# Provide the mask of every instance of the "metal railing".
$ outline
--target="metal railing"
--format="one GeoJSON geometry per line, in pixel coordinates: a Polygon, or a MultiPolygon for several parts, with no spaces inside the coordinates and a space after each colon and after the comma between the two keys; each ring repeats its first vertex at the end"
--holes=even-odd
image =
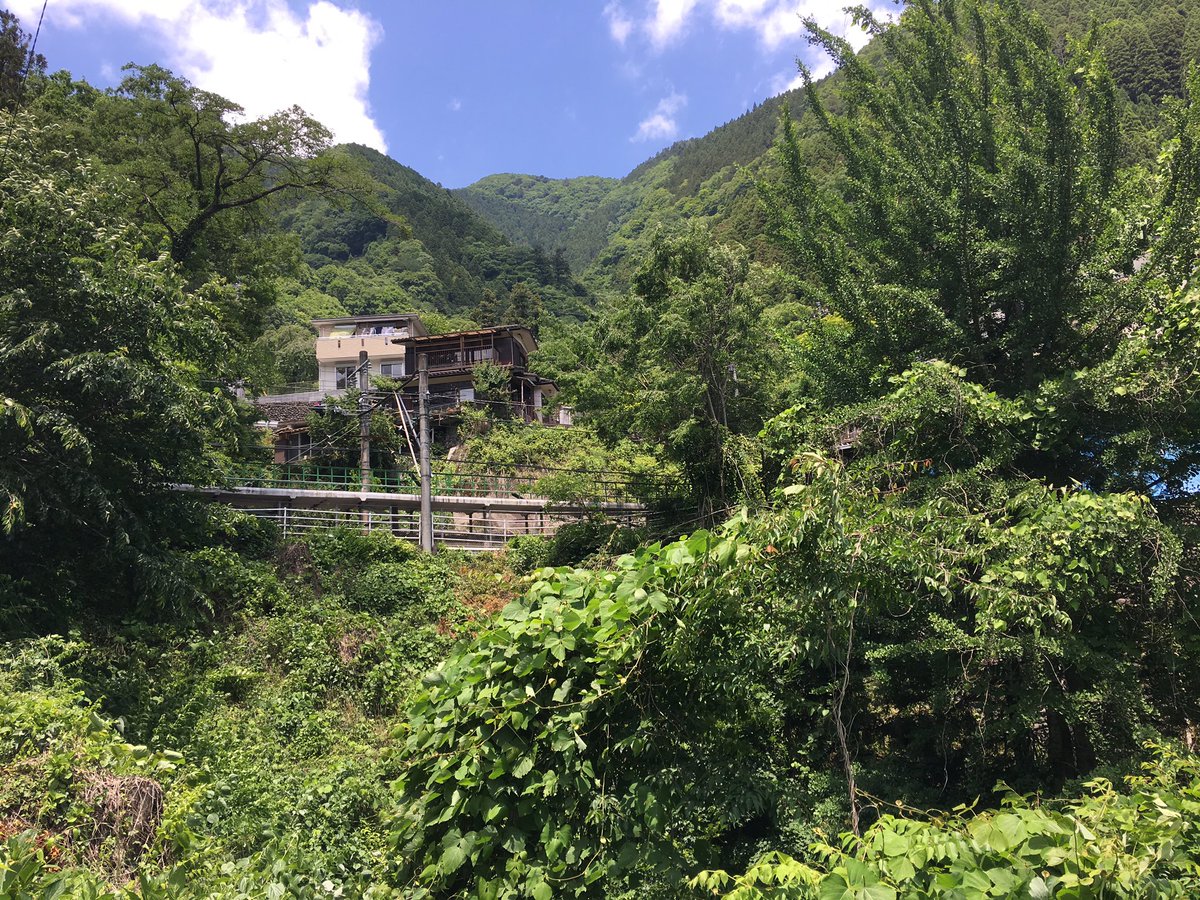
{"type": "Polygon", "coordinates": [[[315,391],[319,389],[319,381],[315,378],[310,380],[273,384],[265,387],[261,392],[265,395],[282,395],[315,391]]]}
{"type": "MultiPolygon", "coordinates": [[[[225,485],[233,487],[293,488],[303,489],[357,491],[362,489],[361,471],[357,468],[300,464],[265,464],[254,466],[239,466],[224,473],[221,480],[225,485]]],[[[389,493],[416,493],[419,489],[419,479],[414,469],[372,469],[368,490],[389,493]]]]}
{"type": "MultiPolygon", "coordinates": [[[[527,466],[491,467],[461,462],[441,465],[433,470],[433,494],[440,496],[483,498],[490,497],[513,497],[575,503],[649,503],[677,495],[679,486],[675,479],[653,474],[527,466]]],[[[364,488],[359,468],[296,464],[263,464],[237,467],[225,472],[221,482],[230,487],[291,488],[358,492],[364,488]]],[[[416,470],[411,468],[372,469],[367,490],[384,493],[413,494],[419,492],[420,482],[416,470]]]]}
{"type": "MultiPolygon", "coordinates": [[[[415,542],[419,539],[418,514],[414,511],[369,511],[292,509],[285,506],[246,508],[241,511],[274,523],[284,536],[310,531],[343,527],[372,531],[385,531],[399,538],[415,542]]],[[[562,525],[575,519],[571,517],[531,516],[518,517],[472,518],[459,514],[435,512],[433,524],[435,542],[446,546],[470,549],[502,549],[512,538],[529,535],[550,537],[562,525]]]]}
{"type": "Polygon", "coordinates": [[[493,361],[497,356],[493,347],[489,346],[477,347],[468,347],[464,349],[458,349],[436,350],[428,352],[428,364],[430,370],[471,368],[481,363],[493,361]]]}

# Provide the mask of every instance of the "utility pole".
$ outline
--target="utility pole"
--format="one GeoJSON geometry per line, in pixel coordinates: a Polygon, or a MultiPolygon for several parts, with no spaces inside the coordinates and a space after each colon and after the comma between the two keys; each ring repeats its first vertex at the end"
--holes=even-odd
{"type": "Polygon", "coordinates": [[[371,403],[368,394],[370,365],[367,351],[363,350],[359,354],[359,366],[357,370],[359,394],[358,399],[358,408],[360,423],[360,474],[361,488],[364,492],[369,490],[371,485],[370,444],[370,437],[371,403]]]}
{"type": "Polygon", "coordinates": [[[430,430],[429,403],[428,355],[422,352],[418,357],[418,402],[420,473],[420,507],[419,544],[422,551],[430,553],[434,551],[432,505],[432,482],[430,456],[431,435],[430,430]]]}

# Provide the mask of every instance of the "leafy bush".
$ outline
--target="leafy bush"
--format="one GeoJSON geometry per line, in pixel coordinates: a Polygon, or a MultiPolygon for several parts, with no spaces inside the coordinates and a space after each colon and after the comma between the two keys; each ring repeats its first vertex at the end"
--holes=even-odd
{"type": "Polygon", "coordinates": [[[245,559],[234,551],[219,547],[210,547],[192,552],[188,558],[192,573],[191,581],[206,600],[208,611],[215,616],[224,617],[238,611],[264,612],[270,610],[283,600],[283,589],[273,571],[264,563],[245,559]]]}
{"type": "Polygon", "coordinates": [[[735,708],[754,717],[755,699],[743,693],[734,657],[722,644],[741,608],[726,591],[702,591],[680,604],[679,589],[703,584],[747,550],[701,532],[689,540],[622,558],[616,573],[593,573],[545,569],[525,599],[511,602],[496,625],[456,652],[426,680],[429,691],[414,704],[406,741],[393,838],[399,869],[394,877],[419,892],[545,898],[594,891],[598,881],[641,866],[666,875],[682,861],[676,842],[696,841],[712,825],[711,810],[744,795],[754,774],[739,764],[752,750],[744,730],[726,717],[735,708]],[[678,766],[706,774],[701,780],[664,778],[678,766]],[[673,722],[691,721],[685,747],[673,722]],[[671,814],[685,807],[690,813],[681,819],[671,814]],[[675,627],[682,616],[694,627],[675,627]],[[722,719],[729,728],[707,727],[722,719]]]}
{"type": "Polygon", "coordinates": [[[654,447],[624,439],[608,446],[589,427],[551,428],[513,424],[496,423],[466,440],[468,466],[463,473],[468,478],[477,466],[491,473],[512,474],[534,472],[538,477],[533,489],[537,494],[560,500],[582,502],[603,499],[603,486],[597,483],[596,472],[619,472],[629,476],[631,494],[644,494],[647,500],[659,499],[665,483],[660,479],[677,474],[675,469],[662,461],[654,447]]]}
{"type": "Polygon", "coordinates": [[[546,565],[551,547],[551,540],[539,535],[522,535],[513,538],[508,542],[507,559],[513,571],[519,574],[526,574],[536,569],[546,565]]]}
{"type": "Polygon", "coordinates": [[[427,602],[433,595],[444,591],[446,573],[432,566],[419,566],[417,559],[402,563],[375,563],[360,572],[348,574],[345,583],[344,595],[347,605],[355,609],[385,614],[419,606],[427,602]],[[442,584],[434,583],[441,576],[442,584]]]}
{"type": "Polygon", "coordinates": [[[192,552],[190,569],[222,616],[163,622],[80,622],[70,634],[0,644],[0,881],[35,898],[64,884],[64,895],[175,900],[276,896],[311,898],[392,896],[382,884],[386,835],[381,813],[390,799],[389,785],[400,773],[387,736],[396,715],[420,688],[420,676],[441,660],[471,615],[456,599],[464,579],[493,584],[500,571],[512,578],[499,558],[448,554],[432,559],[387,536],[313,534],[310,539],[332,586],[359,584],[359,593],[319,592],[306,575],[317,567],[308,540],[287,545],[304,552],[280,555],[280,570],[299,577],[283,581],[265,564],[218,546],[192,552]],[[129,866],[114,880],[108,851],[96,858],[71,855],[61,823],[87,824],[88,807],[80,801],[93,771],[121,777],[139,774],[163,757],[177,767],[153,772],[166,796],[157,843],[137,864],[133,885],[120,887],[129,866]],[[184,748],[186,761],[135,748],[141,743],[184,748]],[[37,764],[12,776],[8,760],[37,760],[37,764]],[[111,742],[133,746],[136,758],[120,750],[103,750],[111,742]],[[344,566],[339,559],[368,560],[362,570],[344,566]],[[93,711],[104,728],[87,737],[93,711]],[[120,736],[103,717],[120,717],[120,736]],[[164,866],[160,848],[175,862],[164,866]]]}
{"type": "Polygon", "coordinates": [[[277,548],[279,540],[279,529],[273,522],[223,504],[213,504],[208,507],[206,546],[216,545],[226,547],[240,554],[256,559],[265,559],[277,548]]]}
{"type": "Polygon", "coordinates": [[[767,853],[738,877],[722,871],[703,872],[691,881],[693,886],[731,900],[852,897],[893,900],[898,897],[979,900],[1004,897],[1059,898],[1186,898],[1200,893],[1200,761],[1162,747],[1139,775],[1129,777],[1123,792],[1104,779],[1089,783],[1087,793],[1078,800],[1041,803],[1018,795],[1009,796],[1000,810],[979,812],[961,808],[950,814],[923,814],[903,809],[876,822],[860,838],[846,833],[838,845],[815,845],[811,853],[820,863],[805,864],[783,854],[767,853]]]}
{"type": "Polygon", "coordinates": [[[1140,736],[1183,733],[1194,718],[1194,634],[1188,606],[1178,592],[1179,542],[1139,497],[928,473],[927,468],[858,461],[851,468],[811,451],[799,453],[771,512],[738,516],[721,532],[621,557],[614,573],[543,569],[524,599],[509,605],[499,623],[450,657],[413,708],[395,837],[402,878],[432,892],[541,897],[552,889],[585,892],[596,882],[637,892],[675,885],[688,869],[737,869],[767,849],[802,851],[803,822],[830,808],[829,773],[840,771],[843,809],[855,826],[872,816],[867,796],[899,796],[919,805],[978,797],[1003,778],[1023,790],[1053,790],[1102,766],[1126,766],[1141,753],[1140,736]]]}
{"type": "Polygon", "coordinates": [[[636,531],[602,519],[587,519],[565,524],[558,529],[550,540],[550,545],[546,554],[545,564],[554,567],[579,564],[591,556],[602,551],[615,556],[632,550],[639,544],[639,537],[636,531]]]}
{"type": "MultiPolygon", "coordinates": [[[[113,727],[78,692],[65,688],[33,691],[7,690],[0,698],[0,809],[11,822],[26,823],[38,842],[32,857],[5,872],[4,855],[30,857],[28,838],[12,840],[0,852],[0,885],[18,883],[28,868],[37,869],[37,855],[48,853],[56,863],[85,864],[112,880],[123,881],[155,853],[174,851],[181,836],[162,829],[164,795],[161,779],[175,769],[181,758],[178,753],[161,753],[125,742],[113,727]]],[[[12,681],[0,678],[0,685],[10,686],[12,681]]]]}
{"type": "Polygon", "coordinates": [[[355,528],[344,527],[335,529],[314,531],[305,537],[313,560],[321,574],[328,576],[359,571],[374,563],[404,563],[419,554],[416,547],[385,532],[377,531],[364,532],[355,528]]]}

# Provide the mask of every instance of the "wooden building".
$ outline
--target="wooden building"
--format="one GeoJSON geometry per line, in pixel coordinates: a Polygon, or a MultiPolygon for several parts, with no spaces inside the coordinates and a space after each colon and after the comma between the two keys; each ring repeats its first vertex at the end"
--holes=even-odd
{"type": "Polygon", "coordinates": [[[400,395],[411,410],[416,411],[418,356],[427,354],[432,411],[453,434],[453,419],[464,404],[484,402],[474,378],[476,367],[486,362],[508,370],[507,396],[485,398],[490,403],[506,403],[512,416],[528,423],[571,425],[570,409],[551,407],[558,386],[530,369],[530,358],[538,348],[531,330],[521,325],[499,325],[474,330],[431,335],[415,313],[315,319],[315,352],[319,376],[314,388],[264,396],[256,400],[265,420],[283,440],[276,449],[280,462],[301,458],[307,431],[303,424],[310,410],[321,407],[326,397],[339,397],[352,387],[363,387],[353,382],[362,352],[368,355],[372,383],[384,378],[401,383],[400,395]]]}

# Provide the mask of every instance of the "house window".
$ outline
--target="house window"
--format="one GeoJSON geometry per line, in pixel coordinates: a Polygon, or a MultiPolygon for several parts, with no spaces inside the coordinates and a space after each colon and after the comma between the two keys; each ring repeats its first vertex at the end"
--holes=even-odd
{"type": "Polygon", "coordinates": [[[303,432],[295,435],[291,440],[281,444],[280,448],[284,463],[300,462],[311,453],[312,439],[310,434],[303,432]]]}
{"type": "Polygon", "coordinates": [[[404,362],[388,362],[382,363],[379,367],[379,375],[391,378],[398,378],[404,375],[404,362]]]}
{"type": "Polygon", "coordinates": [[[352,365],[339,365],[335,367],[335,388],[338,390],[343,390],[353,386],[356,379],[353,376],[358,366],[352,365]]]}

